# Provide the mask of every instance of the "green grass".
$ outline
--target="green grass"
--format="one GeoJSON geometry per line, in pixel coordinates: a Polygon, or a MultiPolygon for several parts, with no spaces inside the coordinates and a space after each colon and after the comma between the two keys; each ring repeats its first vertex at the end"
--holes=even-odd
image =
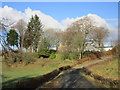
{"type": "Polygon", "coordinates": [[[62,56],[62,54],[56,54],[56,58],[54,59],[59,60],[60,60],[62,56]]]}
{"type": "MultiPolygon", "coordinates": [[[[13,83],[20,80],[24,80],[28,78],[41,76],[54,70],[62,66],[71,65],[75,64],[78,61],[72,60],[60,60],[61,56],[62,55],[58,54],[56,55],[56,59],[36,59],[38,60],[34,63],[36,64],[31,64],[24,66],[20,65],[22,66],[14,67],[8,67],[3,61],[2,64],[2,74],[3,78],[2,81],[4,84],[2,85],[6,85],[10,83],[13,83]]],[[[100,64],[94,66],[89,68],[92,71],[100,75],[105,77],[109,77],[112,78],[117,79],[118,75],[118,61],[116,58],[112,60],[108,60],[107,62],[100,64]]],[[[90,61],[86,63],[92,62],[90,61]]]]}
{"type": "Polygon", "coordinates": [[[36,60],[38,61],[34,64],[30,64],[25,66],[13,67],[8,67],[3,61],[2,66],[2,74],[3,78],[2,81],[3,83],[7,82],[12,81],[12,83],[17,81],[21,79],[23,77],[29,78],[32,77],[37,77],[43,75],[52,71],[62,66],[71,65],[75,63],[75,61],[63,60],[57,60],[53,59],[55,60],[51,59],[53,60],[47,59],[43,60],[39,59],[36,60]]]}
{"type": "Polygon", "coordinates": [[[97,65],[95,65],[89,68],[89,69],[95,73],[100,75],[106,78],[118,79],[118,59],[117,58],[113,58],[109,60],[97,65]]]}
{"type": "MultiPolygon", "coordinates": [[[[104,61],[96,65],[92,65],[94,66],[87,68],[95,74],[97,74],[105,78],[110,78],[114,80],[118,80],[118,58],[112,58],[106,61],[104,61]]],[[[103,84],[99,81],[94,79],[93,77],[86,75],[83,73],[81,74],[91,82],[94,84],[95,84],[99,87],[104,88],[109,88],[112,87],[108,84],[103,84]]],[[[115,85],[114,87],[116,87],[115,85]]]]}

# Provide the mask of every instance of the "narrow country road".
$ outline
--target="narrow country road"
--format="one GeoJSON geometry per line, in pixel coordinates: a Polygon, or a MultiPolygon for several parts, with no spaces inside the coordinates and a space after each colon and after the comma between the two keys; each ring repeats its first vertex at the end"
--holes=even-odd
{"type": "MultiPolygon", "coordinates": [[[[85,65],[78,68],[67,71],[63,74],[57,77],[53,80],[49,82],[43,86],[41,87],[44,88],[98,88],[100,87],[96,84],[94,84],[88,80],[83,76],[81,75],[80,70],[81,68],[86,67],[90,65],[92,65],[103,61],[107,60],[113,56],[109,56],[109,57],[104,58],[90,63],[85,65]]],[[[37,90],[39,90],[38,88],[37,90]]]]}
{"type": "Polygon", "coordinates": [[[97,63],[102,62],[112,57],[113,56],[109,56],[109,57],[102,58],[98,60],[84,65],[78,68],[77,69],[89,66],[97,63]]]}
{"type": "Polygon", "coordinates": [[[79,71],[79,69],[75,69],[77,70],[74,70],[65,74],[61,76],[60,75],[61,80],[60,84],[60,88],[97,88],[97,86],[93,84],[85,78],[83,77],[79,71]]]}

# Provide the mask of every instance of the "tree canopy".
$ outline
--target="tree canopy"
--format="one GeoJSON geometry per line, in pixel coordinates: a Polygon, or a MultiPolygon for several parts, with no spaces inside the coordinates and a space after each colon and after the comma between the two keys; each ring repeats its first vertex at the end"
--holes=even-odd
{"type": "Polygon", "coordinates": [[[38,16],[36,14],[35,16],[31,16],[33,17],[31,18],[29,23],[28,24],[27,29],[25,33],[24,44],[25,42],[24,47],[28,48],[29,46],[33,46],[34,51],[36,52],[37,50],[39,41],[43,31],[42,30],[42,25],[40,21],[38,16]]]}
{"type": "Polygon", "coordinates": [[[18,48],[18,33],[13,29],[11,29],[7,35],[7,41],[8,45],[14,46],[15,44],[18,48]]]}

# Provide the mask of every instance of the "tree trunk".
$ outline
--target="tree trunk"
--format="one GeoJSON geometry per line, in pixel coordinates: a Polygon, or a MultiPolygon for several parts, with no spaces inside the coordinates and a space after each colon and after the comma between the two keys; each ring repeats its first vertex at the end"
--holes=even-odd
{"type": "Polygon", "coordinates": [[[84,58],[83,57],[82,53],[81,51],[79,58],[80,59],[84,58]]]}
{"type": "Polygon", "coordinates": [[[20,36],[20,49],[23,50],[23,36],[20,36]]]}
{"type": "Polygon", "coordinates": [[[30,52],[34,51],[33,50],[31,45],[30,48],[30,52]]]}

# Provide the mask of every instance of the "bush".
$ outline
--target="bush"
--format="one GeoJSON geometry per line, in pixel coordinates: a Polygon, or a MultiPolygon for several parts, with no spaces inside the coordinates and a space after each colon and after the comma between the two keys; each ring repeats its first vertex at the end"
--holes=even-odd
{"type": "Polygon", "coordinates": [[[50,54],[55,53],[56,53],[56,50],[52,49],[48,50],[50,51],[50,54]]]}
{"type": "Polygon", "coordinates": [[[26,64],[33,63],[35,60],[35,54],[33,53],[23,52],[20,51],[16,52],[9,52],[9,53],[5,55],[5,62],[9,65],[15,64],[16,63],[20,63],[21,62],[26,64]]]}
{"type": "Polygon", "coordinates": [[[117,56],[119,56],[120,55],[119,50],[120,52],[120,44],[116,45],[118,46],[113,47],[112,51],[111,49],[111,54],[117,56]]]}
{"type": "Polygon", "coordinates": [[[50,54],[50,58],[49,56],[50,59],[55,59],[56,57],[55,53],[50,54]]]}
{"type": "Polygon", "coordinates": [[[38,53],[39,59],[40,57],[47,58],[50,56],[50,51],[48,50],[46,51],[39,51],[38,53]]]}
{"type": "Polygon", "coordinates": [[[92,51],[86,51],[83,53],[83,57],[89,57],[95,53],[92,51]]]}
{"type": "Polygon", "coordinates": [[[22,61],[26,64],[32,63],[35,62],[35,55],[36,57],[35,53],[25,52],[27,53],[23,53],[22,57],[22,61]]]}
{"type": "Polygon", "coordinates": [[[97,58],[96,55],[92,54],[90,55],[90,59],[96,59],[97,58]]]}
{"type": "Polygon", "coordinates": [[[50,42],[48,38],[47,37],[43,37],[39,45],[38,53],[39,59],[40,57],[47,58],[50,56],[50,49],[49,51],[50,46],[50,42]]]}
{"type": "Polygon", "coordinates": [[[17,53],[13,52],[9,52],[4,55],[5,57],[5,62],[9,65],[22,61],[22,53],[21,52],[17,53]]]}
{"type": "Polygon", "coordinates": [[[62,60],[69,59],[70,59],[70,60],[79,58],[79,53],[77,52],[69,52],[71,53],[67,52],[63,52],[61,58],[62,60]]]}
{"type": "Polygon", "coordinates": [[[69,54],[69,58],[70,60],[74,59],[78,59],[79,57],[79,53],[77,52],[73,52],[69,54]]]}
{"type": "Polygon", "coordinates": [[[104,55],[102,54],[104,53],[97,51],[93,53],[95,54],[94,55],[98,58],[99,58],[104,55]]]}
{"type": "Polygon", "coordinates": [[[61,54],[61,58],[62,60],[69,59],[69,52],[64,52],[61,54]]]}
{"type": "Polygon", "coordinates": [[[106,55],[106,52],[93,51],[85,51],[83,54],[84,58],[89,57],[92,59],[99,58],[106,55]]]}

